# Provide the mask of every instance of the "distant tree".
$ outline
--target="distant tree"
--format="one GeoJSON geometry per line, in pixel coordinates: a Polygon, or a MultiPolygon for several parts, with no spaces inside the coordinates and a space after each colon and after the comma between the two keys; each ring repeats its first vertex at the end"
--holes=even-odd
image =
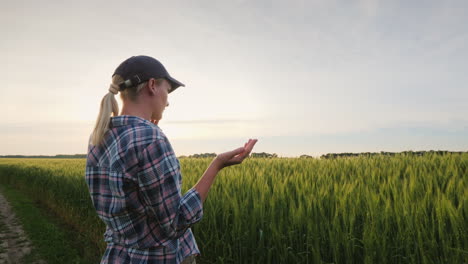
{"type": "Polygon", "coordinates": [[[85,154],[76,154],[72,155],[62,154],[58,154],[60,155],[56,155],[53,157],[51,158],[65,158],[69,159],[78,158],[85,158],[88,156],[85,154]]]}
{"type": "Polygon", "coordinates": [[[204,153],[200,154],[195,154],[188,156],[191,158],[202,158],[215,157],[218,155],[215,153],[204,153]]]}
{"type": "Polygon", "coordinates": [[[275,153],[272,154],[264,152],[260,152],[262,153],[251,153],[251,157],[256,158],[275,158],[279,156],[275,153]]]}

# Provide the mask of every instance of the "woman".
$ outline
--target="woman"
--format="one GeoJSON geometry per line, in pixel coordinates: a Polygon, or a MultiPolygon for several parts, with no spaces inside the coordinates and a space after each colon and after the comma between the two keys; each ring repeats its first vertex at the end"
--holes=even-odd
{"type": "Polygon", "coordinates": [[[170,76],[163,65],[154,58],[146,56],[134,56],[121,63],[114,72],[108,94],[102,100],[100,110],[94,130],[90,138],[86,168],[86,179],[93,204],[100,218],[106,224],[105,241],[109,244],[100,263],[195,263],[195,256],[200,254],[197,244],[190,228],[194,224],[201,220],[203,213],[203,203],[217,174],[222,168],[240,163],[248,156],[257,140],[249,140],[243,147],[220,154],[213,160],[196,185],[191,188],[185,195],[181,195],[181,181],[180,164],[167,138],[157,125],[168,102],[168,94],[184,85],[170,76]],[[118,106],[114,97],[119,91],[123,104],[121,115],[118,115],[118,106]]]}

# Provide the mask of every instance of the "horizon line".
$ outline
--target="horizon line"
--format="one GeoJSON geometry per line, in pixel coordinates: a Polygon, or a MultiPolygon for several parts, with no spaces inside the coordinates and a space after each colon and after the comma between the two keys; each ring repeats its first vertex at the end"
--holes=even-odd
{"type": "MultiPolygon", "coordinates": [[[[273,152],[274,153],[266,152],[253,152],[249,155],[256,154],[271,154],[271,155],[275,154],[279,157],[298,157],[305,156],[318,157],[330,154],[381,154],[390,153],[397,154],[409,152],[437,152],[460,153],[468,153],[468,149],[466,150],[437,150],[432,149],[428,150],[414,150],[392,151],[387,151],[383,150],[376,152],[365,151],[361,152],[332,152],[324,153],[320,155],[315,155],[304,153],[299,155],[289,156],[288,155],[282,156],[281,154],[273,152]]],[[[0,155],[0,158],[6,158],[11,156],[34,157],[46,157],[69,156],[85,156],[88,154],[84,153],[65,154],[60,154],[51,155],[41,154],[32,154],[28,155],[22,154],[8,154],[0,155]]],[[[182,155],[177,155],[177,157],[187,157],[195,155],[212,154],[219,154],[214,152],[206,152],[202,153],[194,153],[182,155]]]]}

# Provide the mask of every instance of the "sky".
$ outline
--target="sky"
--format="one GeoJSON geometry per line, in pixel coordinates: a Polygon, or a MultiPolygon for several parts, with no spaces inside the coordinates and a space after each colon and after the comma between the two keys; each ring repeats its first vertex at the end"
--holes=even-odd
{"type": "Polygon", "coordinates": [[[0,155],[45,155],[86,153],[88,140],[98,113],[101,99],[107,92],[113,71],[123,60],[135,55],[149,55],[161,61],[173,77],[186,84],[169,95],[169,104],[159,125],[171,142],[177,155],[211,152],[219,153],[239,147],[250,138],[259,139],[253,152],[268,152],[287,157],[305,154],[316,156],[327,153],[426,150],[468,151],[468,1],[384,1],[372,0],[350,1],[319,0],[265,1],[218,1],[210,0],[188,1],[20,1],[2,1],[0,13],[0,27],[2,34],[0,45],[1,109],[5,114],[0,125],[0,155]]]}

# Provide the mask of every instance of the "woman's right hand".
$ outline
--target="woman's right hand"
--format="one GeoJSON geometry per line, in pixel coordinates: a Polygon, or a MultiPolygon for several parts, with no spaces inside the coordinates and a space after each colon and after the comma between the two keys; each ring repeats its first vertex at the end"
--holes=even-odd
{"type": "Polygon", "coordinates": [[[209,190],[217,174],[222,168],[233,165],[242,163],[243,160],[249,155],[257,141],[256,139],[250,139],[243,147],[227,152],[219,154],[217,156],[212,162],[203,175],[194,187],[199,194],[203,203],[206,200],[209,190]]]}
{"type": "Polygon", "coordinates": [[[217,165],[218,169],[221,169],[229,166],[238,164],[242,163],[245,158],[248,157],[254,146],[258,140],[256,139],[249,139],[249,141],[243,145],[245,146],[237,149],[219,154],[217,156],[214,161],[217,165]]]}

